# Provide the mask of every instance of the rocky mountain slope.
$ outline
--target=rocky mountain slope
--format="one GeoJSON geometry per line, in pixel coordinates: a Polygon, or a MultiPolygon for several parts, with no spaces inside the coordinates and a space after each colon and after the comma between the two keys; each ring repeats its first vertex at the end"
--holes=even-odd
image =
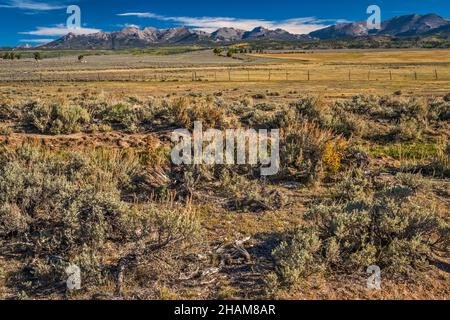
{"type": "Polygon", "coordinates": [[[393,36],[400,37],[430,35],[450,35],[450,21],[435,14],[429,14],[423,15],[414,14],[392,18],[383,22],[380,30],[368,30],[366,22],[359,22],[333,25],[313,32],[308,35],[293,34],[281,29],[272,30],[262,27],[258,27],[248,31],[232,28],[221,28],[211,33],[204,32],[185,27],[180,27],[165,29],[160,29],[149,27],[142,29],[131,27],[118,31],[110,32],[102,32],[85,35],[76,35],[71,33],[57,40],[41,46],[42,49],[115,49],[142,48],[159,45],[186,44],[219,43],[226,44],[241,41],[257,41],[268,40],[291,41],[318,39],[350,38],[372,36],[393,36]]]}
{"type": "Polygon", "coordinates": [[[393,18],[383,22],[380,30],[368,30],[366,22],[360,22],[334,25],[323,29],[312,32],[310,36],[314,38],[325,39],[348,37],[357,37],[371,35],[406,36],[421,36],[419,35],[448,32],[450,25],[450,21],[435,14],[429,14],[423,15],[413,14],[393,18]]]}
{"type": "Polygon", "coordinates": [[[229,43],[244,40],[294,40],[307,39],[310,37],[303,35],[296,35],[281,29],[271,30],[261,27],[256,28],[251,31],[247,31],[231,28],[221,28],[211,34],[185,27],[180,27],[165,29],[158,29],[149,27],[144,29],[140,29],[135,27],[129,27],[120,31],[112,32],[102,32],[85,35],[76,35],[72,33],[50,43],[40,46],[44,49],[114,49],[141,48],[156,45],[185,44],[191,44],[211,42],[218,42],[229,43]]]}

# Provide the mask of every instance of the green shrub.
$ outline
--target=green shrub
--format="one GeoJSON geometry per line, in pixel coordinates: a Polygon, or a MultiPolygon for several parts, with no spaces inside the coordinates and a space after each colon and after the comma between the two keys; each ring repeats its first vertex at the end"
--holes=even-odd
{"type": "Polygon", "coordinates": [[[333,111],[333,116],[329,128],[333,130],[336,134],[340,134],[346,138],[355,137],[361,137],[365,135],[367,131],[365,119],[361,119],[354,115],[350,113],[337,109],[333,111]]]}
{"type": "Polygon", "coordinates": [[[250,128],[256,129],[260,128],[264,128],[266,123],[267,123],[267,116],[264,112],[257,110],[253,110],[243,115],[240,119],[241,123],[250,128]]]}
{"type": "Polygon", "coordinates": [[[395,96],[386,96],[380,97],[368,95],[360,95],[352,97],[352,100],[348,100],[336,102],[333,109],[338,109],[356,114],[369,116],[378,119],[385,119],[395,123],[400,121],[402,119],[414,119],[421,125],[426,125],[430,107],[425,99],[413,98],[406,99],[406,98],[395,96]]]}
{"type": "Polygon", "coordinates": [[[430,163],[423,165],[419,165],[419,167],[414,170],[420,170],[424,175],[428,175],[445,178],[450,178],[450,142],[446,142],[445,140],[439,143],[436,154],[432,159],[430,163]]]}
{"type": "Polygon", "coordinates": [[[364,199],[370,191],[371,184],[370,181],[362,169],[349,170],[349,171],[345,173],[337,184],[332,192],[332,197],[335,201],[340,202],[344,202],[353,200],[358,199],[364,199]]]}
{"type": "Polygon", "coordinates": [[[334,105],[334,109],[338,110],[342,110],[348,112],[361,115],[370,115],[379,114],[383,111],[380,105],[378,97],[371,95],[366,95],[360,94],[362,95],[353,96],[351,100],[337,101],[334,105]]]}
{"type": "Polygon", "coordinates": [[[40,52],[35,52],[34,51],[33,56],[36,61],[42,60],[42,57],[40,52]]]}
{"type": "Polygon", "coordinates": [[[15,108],[8,103],[0,103],[0,120],[15,120],[18,118],[17,115],[20,111],[15,108]]]}
{"type": "Polygon", "coordinates": [[[420,122],[424,122],[426,119],[428,110],[428,106],[423,99],[413,98],[406,99],[400,98],[394,98],[389,96],[385,96],[380,98],[379,102],[382,109],[382,113],[374,115],[382,118],[399,121],[401,118],[414,119],[420,122]]]}
{"type": "Polygon", "coordinates": [[[128,131],[133,132],[137,131],[139,124],[137,113],[129,106],[125,104],[120,103],[118,104],[109,105],[104,108],[96,113],[95,118],[101,122],[110,125],[114,128],[128,131]]]}
{"type": "Polygon", "coordinates": [[[429,104],[429,108],[428,119],[431,121],[449,121],[450,119],[450,97],[449,100],[442,99],[430,99],[429,104]]]}
{"type": "Polygon", "coordinates": [[[254,99],[261,100],[261,99],[265,99],[266,97],[266,95],[262,93],[257,93],[259,94],[255,94],[251,97],[254,99]]]}
{"type": "MultiPolygon", "coordinates": [[[[361,273],[370,265],[379,265],[386,276],[410,276],[426,267],[434,252],[448,252],[450,227],[434,210],[432,206],[420,203],[414,195],[414,190],[402,185],[383,186],[378,190],[373,184],[368,191],[366,186],[355,192],[356,198],[347,193],[336,202],[327,201],[312,206],[305,216],[306,224],[285,235],[283,241],[273,252],[280,284],[292,285],[314,273],[321,272],[341,272],[350,274],[361,273]]],[[[355,185],[360,180],[354,180],[355,185]]]]}
{"type": "Polygon", "coordinates": [[[264,103],[259,103],[254,106],[257,110],[266,111],[264,112],[275,111],[277,108],[277,106],[272,104],[264,103]]]}
{"type": "Polygon", "coordinates": [[[213,51],[214,54],[219,55],[222,53],[223,49],[224,48],[216,47],[218,48],[214,48],[213,51]]]}
{"type": "MultiPolygon", "coordinates": [[[[150,253],[171,247],[174,254],[182,245],[194,240],[200,229],[195,215],[189,212],[189,206],[179,206],[173,203],[135,202],[125,202],[125,186],[138,171],[134,159],[120,155],[92,152],[85,154],[52,153],[45,149],[26,145],[17,149],[3,152],[0,156],[0,240],[8,243],[19,242],[25,246],[16,252],[19,255],[33,255],[35,263],[31,266],[34,276],[30,290],[35,290],[43,285],[57,287],[57,283],[63,280],[58,270],[69,261],[78,262],[88,276],[85,285],[89,286],[89,282],[102,277],[101,270],[105,268],[100,258],[104,253],[104,248],[116,245],[118,257],[140,254],[142,249],[143,259],[148,259],[150,253]],[[57,257],[58,263],[48,262],[57,257]]],[[[26,277],[25,270],[17,277],[26,277]]],[[[146,263],[152,263],[150,258],[146,263]]]]}
{"type": "Polygon", "coordinates": [[[78,106],[55,104],[43,104],[31,103],[24,108],[26,108],[25,119],[25,123],[36,129],[41,133],[60,134],[69,134],[78,132],[90,123],[90,115],[85,108],[78,106]]]}
{"type": "Polygon", "coordinates": [[[172,105],[170,109],[173,114],[174,124],[182,128],[192,129],[195,121],[201,121],[204,130],[210,128],[223,129],[229,126],[224,110],[214,104],[213,101],[206,99],[195,99],[187,97],[184,97],[179,99],[172,105]]]}
{"type": "Polygon", "coordinates": [[[396,178],[400,184],[409,188],[415,191],[426,189],[428,186],[428,180],[424,179],[421,174],[401,173],[397,173],[396,178]]]}
{"type": "Polygon", "coordinates": [[[24,215],[20,208],[15,204],[3,203],[0,209],[0,236],[5,236],[12,233],[20,233],[25,231],[28,227],[28,216],[24,215]]]}
{"type": "Polygon", "coordinates": [[[416,140],[420,138],[422,133],[422,127],[417,120],[413,119],[402,119],[398,125],[391,129],[388,135],[392,140],[396,141],[400,141],[407,142],[416,140]]]}
{"type": "Polygon", "coordinates": [[[341,145],[342,139],[336,136],[329,130],[322,130],[316,124],[305,122],[304,123],[290,126],[286,128],[281,136],[280,149],[280,162],[281,166],[280,170],[279,177],[287,176],[301,181],[312,182],[320,180],[327,171],[334,173],[339,170],[343,152],[341,145]]]}
{"type": "Polygon", "coordinates": [[[295,110],[297,114],[297,119],[302,120],[306,120],[317,123],[323,128],[325,128],[329,126],[332,120],[331,112],[329,107],[316,98],[310,97],[308,96],[291,103],[289,107],[295,110]]]}
{"type": "Polygon", "coordinates": [[[276,262],[276,270],[284,285],[293,285],[297,283],[302,279],[305,278],[314,273],[322,271],[321,254],[322,243],[315,232],[307,228],[300,228],[289,234],[288,238],[283,241],[271,254],[276,262]]]}
{"type": "Polygon", "coordinates": [[[271,117],[267,120],[267,128],[286,128],[293,125],[297,124],[299,122],[297,116],[296,111],[292,109],[288,108],[282,108],[281,110],[277,112],[271,117]]]}

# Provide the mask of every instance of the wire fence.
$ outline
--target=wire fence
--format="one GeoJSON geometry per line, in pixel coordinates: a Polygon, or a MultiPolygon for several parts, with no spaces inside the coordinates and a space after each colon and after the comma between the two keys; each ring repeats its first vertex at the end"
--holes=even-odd
{"type": "Polygon", "coordinates": [[[179,81],[190,82],[201,81],[230,82],[282,81],[412,81],[450,81],[450,69],[437,69],[424,71],[420,70],[353,70],[311,70],[253,69],[241,70],[227,69],[205,70],[179,70],[147,71],[133,70],[127,71],[119,70],[75,72],[63,72],[59,71],[49,72],[28,72],[0,73],[0,82],[92,82],[111,81],[160,82],[168,81],[173,82],[179,81]]]}

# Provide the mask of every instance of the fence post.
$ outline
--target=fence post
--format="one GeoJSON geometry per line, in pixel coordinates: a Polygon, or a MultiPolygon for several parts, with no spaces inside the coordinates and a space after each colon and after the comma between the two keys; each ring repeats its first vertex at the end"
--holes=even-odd
{"type": "Polygon", "coordinates": [[[269,82],[271,79],[271,70],[269,70],[269,82]]]}
{"type": "Polygon", "coordinates": [[[348,80],[351,81],[351,71],[349,70],[348,76],[348,80]]]}
{"type": "Polygon", "coordinates": [[[414,79],[417,80],[417,73],[415,70],[414,75],[414,79]]]}
{"type": "Polygon", "coordinates": [[[389,71],[390,75],[390,79],[392,82],[393,77],[392,79],[392,71],[389,71]]]}
{"type": "Polygon", "coordinates": [[[438,80],[438,73],[436,68],[435,71],[435,79],[438,80]]]}
{"type": "Polygon", "coordinates": [[[309,69],[307,75],[308,81],[310,81],[310,71],[309,69]]]}
{"type": "Polygon", "coordinates": [[[228,70],[228,80],[231,81],[231,72],[232,71],[228,70]]]}
{"type": "Polygon", "coordinates": [[[288,81],[288,77],[289,73],[288,75],[288,70],[286,70],[286,81],[288,81]]]}

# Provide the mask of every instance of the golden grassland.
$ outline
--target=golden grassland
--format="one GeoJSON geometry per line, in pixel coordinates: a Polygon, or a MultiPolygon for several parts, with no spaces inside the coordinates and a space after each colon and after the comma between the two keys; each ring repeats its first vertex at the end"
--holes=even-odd
{"type": "Polygon", "coordinates": [[[193,93],[213,94],[221,91],[227,96],[237,98],[245,94],[250,95],[268,92],[278,92],[278,96],[270,97],[276,101],[290,100],[305,94],[309,94],[329,100],[345,98],[349,98],[358,94],[388,95],[400,90],[404,96],[420,96],[425,97],[446,95],[450,87],[450,81],[439,80],[419,81],[410,80],[406,81],[327,81],[323,80],[303,81],[267,81],[262,81],[238,82],[230,81],[218,82],[211,81],[205,82],[150,82],[132,81],[122,82],[118,81],[106,82],[82,82],[66,83],[62,82],[54,83],[35,83],[31,86],[27,83],[6,83],[0,84],[0,90],[5,94],[12,91],[22,98],[32,98],[37,96],[48,97],[65,96],[87,90],[95,90],[113,95],[122,96],[133,95],[144,96],[148,95],[163,96],[175,94],[179,95],[193,93]]]}
{"type": "MultiPolygon", "coordinates": [[[[421,81],[446,81],[441,83],[444,88],[450,80],[450,50],[422,50],[418,51],[404,50],[390,50],[386,51],[353,52],[345,51],[319,51],[300,53],[272,53],[253,55],[238,55],[234,58],[218,57],[209,51],[204,51],[168,56],[131,56],[127,55],[105,56],[87,56],[82,64],[73,57],[47,59],[37,63],[31,60],[0,62],[0,80],[16,81],[20,80],[85,81],[109,81],[184,82],[197,81],[220,82],[301,81],[322,81],[339,83],[343,81],[352,81],[369,82],[361,86],[378,86],[382,83],[398,86],[397,82],[402,82],[407,86],[411,86],[415,83],[419,85],[421,81]]],[[[355,84],[348,84],[351,88],[355,84]]]]}
{"type": "Polygon", "coordinates": [[[320,50],[316,51],[311,51],[284,53],[276,53],[252,54],[251,56],[276,59],[300,60],[304,62],[318,63],[359,64],[395,64],[418,63],[432,63],[441,64],[450,62],[450,50],[374,50],[370,51],[356,50],[349,50],[333,51],[320,50]]]}

